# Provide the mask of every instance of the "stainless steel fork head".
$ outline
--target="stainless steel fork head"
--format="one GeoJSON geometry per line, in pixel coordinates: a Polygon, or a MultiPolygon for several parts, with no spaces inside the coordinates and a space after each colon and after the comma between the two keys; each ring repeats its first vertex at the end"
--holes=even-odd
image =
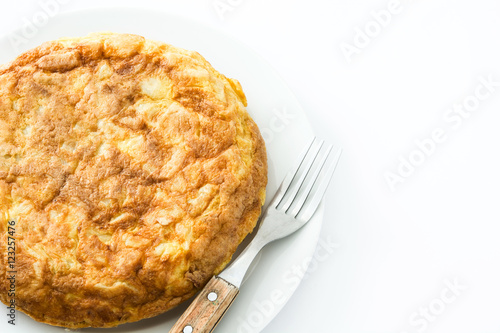
{"type": "Polygon", "coordinates": [[[334,150],[332,145],[325,147],[325,141],[314,138],[309,145],[303,152],[297,163],[286,175],[278,190],[261,218],[261,224],[255,238],[260,240],[264,245],[274,240],[285,237],[296,231],[304,225],[311,219],[318,207],[327,189],[340,158],[342,151],[341,149],[334,150]]]}
{"type": "Polygon", "coordinates": [[[288,172],[268,207],[261,217],[261,223],[257,233],[252,241],[234,262],[218,276],[239,288],[243,280],[244,275],[257,253],[268,243],[287,236],[301,228],[312,218],[320,203],[330,182],[341,155],[341,149],[337,149],[333,155],[333,146],[325,147],[324,141],[314,138],[302,154],[296,165],[288,172]]]}

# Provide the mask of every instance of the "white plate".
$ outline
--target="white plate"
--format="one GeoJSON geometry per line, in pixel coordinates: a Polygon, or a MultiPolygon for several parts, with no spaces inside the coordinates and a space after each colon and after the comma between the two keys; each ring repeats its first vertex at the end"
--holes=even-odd
{"type": "MultiPolygon", "coordinates": [[[[68,13],[51,18],[43,27],[23,31],[22,29],[0,39],[0,63],[4,63],[14,58],[21,52],[47,41],[63,37],[84,36],[91,32],[106,31],[134,33],[180,47],[198,51],[219,71],[240,81],[249,101],[248,111],[259,126],[266,140],[269,162],[268,200],[275,193],[277,185],[299,153],[312,137],[313,133],[304,113],[292,93],[269,65],[240,43],[219,32],[195,22],[167,14],[139,9],[113,9],[109,8],[68,13]]],[[[274,318],[292,295],[301,280],[315,249],[321,227],[323,211],[321,206],[317,213],[305,227],[289,237],[273,243],[265,248],[250,273],[237,298],[215,331],[233,333],[259,332],[274,318]]],[[[81,329],[86,332],[167,332],[188,304],[184,304],[177,308],[157,317],[109,329],[81,329]]],[[[0,332],[61,332],[61,329],[38,323],[17,311],[16,326],[8,325],[5,313],[0,318],[0,332]]]]}

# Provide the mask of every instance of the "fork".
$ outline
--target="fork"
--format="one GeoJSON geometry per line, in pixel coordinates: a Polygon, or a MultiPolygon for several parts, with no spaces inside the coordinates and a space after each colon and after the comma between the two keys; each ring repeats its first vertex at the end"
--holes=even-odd
{"type": "Polygon", "coordinates": [[[254,238],[235,261],[226,268],[221,274],[213,277],[202,290],[172,328],[169,333],[199,333],[212,332],[237,296],[245,275],[254,258],[264,246],[273,241],[290,235],[302,227],[311,219],[318,207],[327,189],[342,153],[342,149],[337,149],[333,155],[333,145],[324,148],[325,142],[314,137],[308,146],[301,155],[296,164],[286,175],[277,192],[262,216],[260,226],[254,238]]]}

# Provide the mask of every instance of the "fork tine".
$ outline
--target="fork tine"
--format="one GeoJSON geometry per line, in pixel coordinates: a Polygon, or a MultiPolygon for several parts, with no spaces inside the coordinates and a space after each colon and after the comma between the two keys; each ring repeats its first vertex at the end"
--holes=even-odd
{"type": "Polygon", "coordinates": [[[313,145],[316,140],[316,137],[313,137],[306,149],[303,150],[300,156],[293,168],[291,168],[286,175],[284,179],[280,185],[277,193],[272,200],[270,205],[276,208],[281,202],[287,190],[295,177],[303,162],[305,158],[311,149],[313,145]]]}
{"type": "Polygon", "coordinates": [[[339,149],[336,155],[330,165],[326,173],[322,178],[320,184],[310,200],[307,204],[307,208],[303,214],[301,218],[307,221],[312,217],[320,203],[327,189],[340,159],[342,153],[342,149],[339,149]]]}
{"type": "Polygon", "coordinates": [[[300,173],[300,177],[298,181],[297,181],[288,188],[285,193],[288,197],[281,209],[287,211],[291,205],[298,193],[303,184],[313,165],[325,141],[321,140],[318,147],[314,149],[313,153],[308,153],[304,161],[309,160],[306,165],[304,170],[301,171],[297,170],[297,175],[300,173]]]}
{"type": "Polygon", "coordinates": [[[314,185],[317,181],[321,171],[324,167],[327,160],[330,155],[334,145],[330,145],[327,150],[327,153],[323,155],[318,167],[316,169],[307,184],[305,188],[297,198],[297,199],[293,201],[293,207],[291,214],[295,217],[297,216],[309,195],[314,185]]]}

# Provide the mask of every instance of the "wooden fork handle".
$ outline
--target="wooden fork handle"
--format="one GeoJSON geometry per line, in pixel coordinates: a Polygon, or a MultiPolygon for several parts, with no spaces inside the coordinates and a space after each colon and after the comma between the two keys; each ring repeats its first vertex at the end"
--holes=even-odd
{"type": "Polygon", "coordinates": [[[238,288],[234,286],[218,276],[214,276],[201,291],[188,308],[179,319],[169,333],[207,333],[212,332],[226,312],[236,297],[239,292],[238,288]]]}

